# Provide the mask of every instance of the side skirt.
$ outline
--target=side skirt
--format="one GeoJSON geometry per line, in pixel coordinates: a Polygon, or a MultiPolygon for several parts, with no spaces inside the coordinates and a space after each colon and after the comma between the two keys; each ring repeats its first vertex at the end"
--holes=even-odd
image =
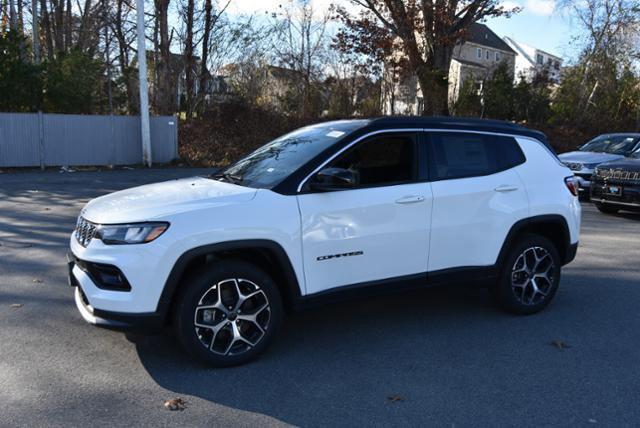
{"type": "Polygon", "coordinates": [[[499,270],[494,266],[468,267],[449,269],[386,279],[343,286],[301,297],[295,302],[294,309],[299,310],[344,301],[392,294],[424,288],[446,285],[464,285],[481,286],[499,278],[499,270]]]}

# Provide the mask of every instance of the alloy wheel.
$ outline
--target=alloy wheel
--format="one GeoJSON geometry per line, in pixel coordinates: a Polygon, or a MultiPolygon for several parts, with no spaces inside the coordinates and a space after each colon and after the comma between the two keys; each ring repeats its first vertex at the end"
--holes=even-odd
{"type": "Polygon", "coordinates": [[[511,280],[512,290],[517,300],[521,303],[528,306],[536,305],[543,301],[552,290],[556,273],[556,266],[550,253],[545,249],[541,247],[530,247],[522,252],[516,260],[512,269],[511,280]]]}
{"type": "Polygon", "coordinates": [[[269,300],[263,290],[255,283],[246,279],[236,278],[230,278],[218,282],[206,291],[199,301],[194,314],[195,331],[200,342],[212,352],[224,356],[241,354],[255,347],[263,338],[269,326],[271,315],[269,300]]]}

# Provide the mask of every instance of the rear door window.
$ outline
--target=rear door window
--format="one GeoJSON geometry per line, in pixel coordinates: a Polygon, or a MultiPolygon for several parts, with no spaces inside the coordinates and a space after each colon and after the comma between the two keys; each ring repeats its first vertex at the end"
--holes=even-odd
{"type": "Polygon", "coordinates": [[[440,180],[489,175],[508,169],[523,163],[525,159],[524,155],[515,139],[511,137],[459,132],[435,132],[430,134],[430,175],[433,180],[440,180]]]}

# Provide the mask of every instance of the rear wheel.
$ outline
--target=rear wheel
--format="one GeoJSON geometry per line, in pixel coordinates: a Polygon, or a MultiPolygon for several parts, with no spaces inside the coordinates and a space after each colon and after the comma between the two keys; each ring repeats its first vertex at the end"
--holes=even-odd
{"type": "Polygon", "coordinates": [[[175,315],[175,324],[179,341],[189,353],[204,363],[215,366],[228,366],[241,364],[250,361],[262,353],[273,339],[282,319],[282,306],[280,294],[273,280],[264,272],[252,264],[241,261],[229,260],[208,267],[195,274],[182,285],[185,290],[179,298],[175,315]]]}
{"type": "Polygon", "coordinates": [[[598,210],[603,213],[608,214],[617,214],[619,211],[619,209],[615,207],[606,205],[601,203],[596,203],[595,205],[598,210]]]}
{"type": "Polygon", "coordinates": [[[548,305],[553,298],[559,285],[561,270],[561,261],[556,248],[549,240],[542,236],[531,234],[525,234],[512,248],[504,264],[501,279],[492,288],[492,293],[502,308],[516,314],[532,314],[538,312],[548,305]]]}

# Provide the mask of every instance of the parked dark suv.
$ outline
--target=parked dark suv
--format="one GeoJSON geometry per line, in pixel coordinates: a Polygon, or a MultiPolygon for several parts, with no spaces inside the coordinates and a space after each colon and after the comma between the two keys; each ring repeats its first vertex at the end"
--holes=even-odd
{"type": "Polygon", "coordinates": [[[591,189],[591,197],[596,206],[601,212],[608,213],[616,213],[620,210],[627,210],[640,211],[640,150],[633,153],[630,157],[602,164],[595,170],[592,180],[591,189]]]}

